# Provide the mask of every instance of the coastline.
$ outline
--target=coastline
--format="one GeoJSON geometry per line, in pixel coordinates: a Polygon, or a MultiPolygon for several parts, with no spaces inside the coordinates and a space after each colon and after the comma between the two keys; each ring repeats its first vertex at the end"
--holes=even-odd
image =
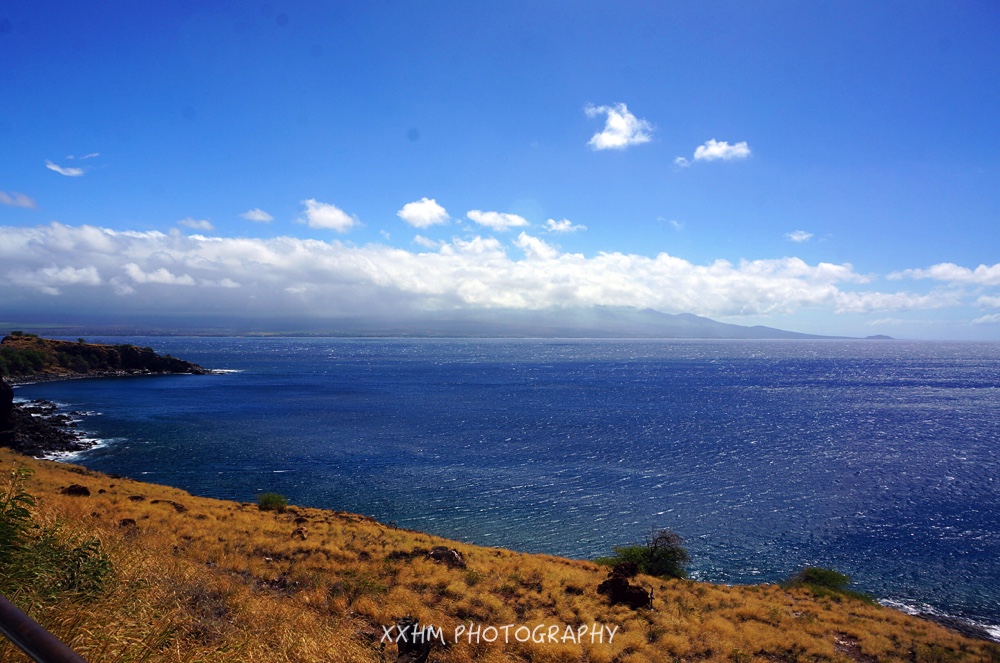
{"type": "Polygon", "coordinates": [[[179,373],[172,371],[156,371],[137,369],[92,371],[86,374],[41,373],[29,376],[0,378],[4,394],[0,399],[0,447],[7,447],[19,453],[36,458],[54,460],[69,459],[77,454],[91,449],[100,444],[102,440],[84,437],[77,428],[84,418],[93,414],[83,411],[62,411],[59,405],[46,399],[32,399],[16,400],[16,390],[19,386],[62,381],[132,377],[152,377],[170,375],[211,375],[213,371],[199,368],[199,373],[179,373]]]}
{"type": "MultiPolygon", "coordinates": [[[[169,605],[182,607],[169,617],[190,626],[190,647],[204,645],[205,623],[218,630],[207,645],[215,648],[231,629],[239,642],[257,627],[244,606],[260,604],[265,612],[283,615],[267,642],[281,642],[276,633],[312,633],[314,617],[343,626],[352,640],[378,644],[378,635],[404,612],[418,616],[422,623],[443,625],[449,643],[458,648],[473,644],[454,637],[459,626],[552,623],[577,627],[582,623],[605,623],[617,628],[620,637],[605,651],[588,649],[583,660],[610,661],[627,654],[634,661],[660,661],[664,652],[683,658],[715,648],[707,660],[724,660],[728,651],[761,651],[771,660],[780,660],[792,642],[821,657],[827,647],[851,660],[913,660],[917,652],[982,663],[996,647],[980,634],[903,610],[848,599],[833,601],[803,589],[789,590],[773,584],[738,586],[643,577],[642,582],[655,588],[656,603],[651,611],[609,607],[596,588],[607,571],[591,562],[477,546],[380,523],[371,518],[338,511],[290,505],[284,512],[268,512],[252,504],[200,497],[175,488],[92,471],[77,465],[13,458],[14,464],[35,469],[28,489],[58,513],[76,514],[87,529],[117,543],[115,559],[127,559],[139,549],[144,559],[154,555],[154,576],[136,578],[131,600],[153,604],[165,569],[183,566],[178,578],[167,578],[169,605]],[[436,545],[459,551],[464,564],[458,569],[432,560],[426,552],[436,545]],[[203,601],[210,599],[228,607],[208,623],[203,601]],[[659,640],[646,639],[651,630],[670,634],[659,640]],[[241,619],[223,619],[231,608],[241,619]]],[[[523,660],[524,650],[516,646],[508,652],[502,641],[485,640],[499,660],[523,660]]],[[[98,598],[90,609],[115,622],[113,595],[98,598]]],[[[483,648],[472,648],[466,661],[486,653],[483,648]]],[[[180,639],[189,635],[186,627],[177,630],[180,639]]],[[[581,652],[574,648],[572,660],[581,660],[581,652]]]]}
{"type": "Polygon", "coordinates": [[[122,369],[124,370],[104,370],[92,371],[85,374],[78,374],[48,373],[17,377],[4,377],[3,379],[8,385],[15,387],[40,383],[94,379],[140,377],[151,377],[173,375],[213,375],[223,372],[210,369],[201,369],[201,372],[183,372],[122,369]]]}
{"type": "Polygon", "coordinates": [[[23,454],[41,458],[61,454],[74,454],[91,448],[100,442],[82,437],[76,429],[83,412],[63,412],[51,401],[29,401],[25,403],[15,403],[14,387],[49,382],[94,378],[146,377],[181,374],[204,375],[212,373],[196,364],[165,355],[159,355],[152,348],[123,344],[86,343],[82,338],[76,342],[45,338],[21,332],[12,332],[0,341],[3,351],[0,361],[3,376],[0,380],[0,444],[23,454]]]}
{"type": "MultiPolygon", "coordinates": [[[[92,413],[69,410],[49,401],[19,402],[18,408],[30,410],[27,414],[36,425],[46,427],[52,433],[36,435],[37,444],[28,451],[28,456],[74,463],[78,454],[85,453],[102,444],[105,440],[88,438],[86,432],[80,430],[78,418],[92,413]]],[[[996,626],[990,624],[979,624],[951,614],[937,613],[928,605],[910,603],[905,605],[894,600],[891,596],[882,602],[894,609],[940,624],[968,636],[1000,642],[996,626]]],[[[19,377],[9,381],[14,388],[35,384],[94,378],[150,377],[186,373],[173,371],[134,370],[95,370],[82,374],[60,372],[19,377]]],[[[203,369],[201,374],[215,374],[229,372],[203,369]]],[[[86,390],[86,386],[74,388],[86,390]]],[[[124,390],[131,390],[125,385],[124,390]]]]}
{"type": "MultiPolygon", "coordinates": [[[[81,418],[93,413],[78,411],[63,412],[57,403],[42,399],[14,403],[24,412],[57,434],[51,438],[51,446],[40,446],[41,453],[33,458],[71,464],[78,453],[85,452],[99,445],[103,440],[82,437],[78,428],[81,418]]],[[[882,606],[938,625],[962,636],[983,641],[1000,643],[1000,625],[994,626],[938,611],[930,606],[917,607],[891,598],[881,598],[876,601],[882,606]]],[[[51,377],[41,380],[20,382],[19,385],[78,378],[51,377]]],[[[126,377],[121,375],[89,375],[79,377],[126,377]]],[[[361,519],[368,516],[356,515],[361,519]]]]}

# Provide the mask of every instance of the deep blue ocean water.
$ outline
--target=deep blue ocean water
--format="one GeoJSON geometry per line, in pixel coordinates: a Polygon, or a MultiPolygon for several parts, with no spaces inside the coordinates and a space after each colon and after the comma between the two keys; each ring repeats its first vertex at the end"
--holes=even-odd
{"type": "Polygon", "coordinates": [[[867,341],[470,340],[246,338],[156,338],[123,339],[214,368],[237,371],[215,375],[65,381],[21,386],[18,398],[43,398],[95,414],[80,425],[103,444],[72,459],[86,466],[219,498],[252,501],[261,490],[283,493],[294,503],[363,513],[403,526],[475,543],[582,558],[608,554],[614,545],[641,541],[653,526],[673,528],[686,539],[695,578],[726,583],[778,581],[809,564],[835,568],[854,577],[856,588],[900,604],[1000,624],[1000,344],[867,341]]]}

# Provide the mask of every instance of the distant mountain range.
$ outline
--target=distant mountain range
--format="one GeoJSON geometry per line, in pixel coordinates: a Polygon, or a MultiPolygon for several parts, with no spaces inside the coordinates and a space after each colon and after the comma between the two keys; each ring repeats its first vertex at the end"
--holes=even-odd
{"type": "Polygon", "coordinates": [[[762,326],[744,326],[724,323],[692,314],[668,314],[649,309],[621,307],[594,307],[587,309],[567,309],[534,311],[516,310],[493,310],[468,312],[395,322],[383,321],[374,325],[359,322],[342,326],[361,334],[375,333],[385,335],[496,337],[582,337],[605,338],[676,338],[699,339],[818,339],[835,337],[806,334],[762,326]]]}
{"type": "Polygon", "coordinates": [[[590,308],[531,310],[509,309],[439,312],[431,314],[402,314],[390,317],[286,319],[280,318],[133,318],[127,322],[90,320],[74,323],[35,325],[18,322],[20,328],[51,336],[104,335],[267,335],[410,337],[501,337],[631,338],[726,339],[817,339],[846,338],[793,332],[765,326],[747,326],[724,323],[692,314],[668,314],[649,309],[598,306],[590,308]]]}

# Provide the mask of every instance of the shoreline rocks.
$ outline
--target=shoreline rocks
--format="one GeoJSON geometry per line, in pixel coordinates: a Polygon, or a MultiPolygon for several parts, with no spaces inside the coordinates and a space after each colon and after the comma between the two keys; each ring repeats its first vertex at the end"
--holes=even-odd
{"type": "Polygon", "coordinates": [[[87,378],[111,378],[187,374],[206,375],[212,372],[196,364],[166,355],[159,355],[151,348],[142,348],[128,344],[113,345],[45,339],[32,334],[14,332],[0,340],[0,367],[8,376],[0,380],[0,445],[26,455],[37,457],[82,451],[92,447],[93,443],[82,438],[75,429],[80,413],[62,413],[53,402],[41,401],[15,404],[12,384],[29,384],[48,381],[87,378]]]}
{"type": "Polygon", "coordinates": [[[70,453],[85,450],[93,446],[79,436],[76,430],[76,420],[71,413],[60,412],[55,404],[44,400],[26,402],[18,404],[13,402],[14,392],[8,384],[0,380],[0,446],[7,447],[22,454],[40,458],[59,453],[70,453]]]}

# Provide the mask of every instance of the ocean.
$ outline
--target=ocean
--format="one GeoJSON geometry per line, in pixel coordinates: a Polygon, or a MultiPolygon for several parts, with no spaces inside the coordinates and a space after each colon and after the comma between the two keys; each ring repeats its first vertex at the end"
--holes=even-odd
{"type": "Polygon", "coordinates": [[[256,338],[115,337],[227,372],[211,375],[63,381],[20,386],[17,398],[54,400],[67,409],[90,412],[79,425],[99,445],[70,459],[93,469],[176,486],[200,495],[251,502],[259,492],[282,492],[292,503],[368,514],[388,523],[478,544],[581,558],[609,555],[613,546],[641,542],[653,528],[671,528],[685,537],[692,578],[719,583],[776,582],[807,566],[831,567],[854,578],[853,587],[902,609],[962,617],[1000,631],[1000,344],[884,341],[760,341],[256,338]]]}

